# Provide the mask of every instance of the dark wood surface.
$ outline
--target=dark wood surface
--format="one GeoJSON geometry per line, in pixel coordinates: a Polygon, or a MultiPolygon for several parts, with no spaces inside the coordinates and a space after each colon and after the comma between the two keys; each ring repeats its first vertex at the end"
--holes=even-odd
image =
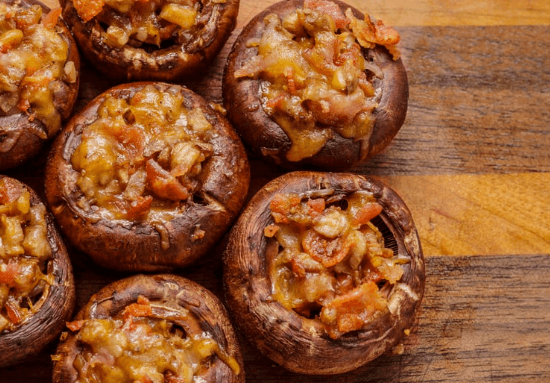
{"type": "MultiPolygon", "coordinates": [[[[543,382],[550,381],[550,25],[550,9],[544,1],[510,3],[465,1],[464,10],[451,1],[434,4],[411,2],[388,1],[374,4],[393,18],[402,37],[403,59],[409,75],[410,101],[406,123],[386,151],[353,171],[379,176],[399,192],[413,213],[425,252],[427,276],[425,297],[416,324],[401,353],[383,356],[366,366],[350,373],[331,377],[297,375],[284,370],[260,354],[241,336],[248,382],[543,382]],[[516,15],[531,15],[517,21],[516,15]],[[441,12],[439,18],[425,16],[441,12]]],[[[221,102],[220,80],[225,59],[236,36],[246,21],[263,7],[263,3],[242,0],[238,28],[206,76],[187,85],[212,101],[221,102]]],[[[77,309],[104,285],[128,275],[99,268],[83,255],[71,250],[77,286],[77,309]]],[[[53,344],[47,351],[21,365],[0,370],[0,382],[38,383],[51,381],[51,355],[56,350],[53,344]]],[[[204,285],[222,298],[221,243],[194,266],[177,272],[204,285]]],[[[78,108],[111,85],[85,64],[78,108]]],[[[43,187],[43,157],[8,173],[28,183],[40,192],[43,187]]],[[[281,172],[253,159],[251,193],[281,172]]],[[[356,0],[349,2],[365,12],[367,4],[356,0]]]]}

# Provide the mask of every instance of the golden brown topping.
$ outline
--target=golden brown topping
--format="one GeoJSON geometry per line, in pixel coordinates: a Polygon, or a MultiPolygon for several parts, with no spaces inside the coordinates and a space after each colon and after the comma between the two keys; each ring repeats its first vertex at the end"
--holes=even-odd
{"type": "Polygon", "coordinates": [[[27,113],[31,121],[35,118],[42,122],[46,128],[43,138],[51,136],[59,129],[61,122],[61,117],[54,103],[54,91],[56,87],[51,84],[65,79],[65,68],[68,56],[68,46],[66,42],[57,31],[55,26],[60,13],[60,9],[52,10],[48,15],[43,15],[41,7],[37,5],[26,7],[16,5],[12,6],[2,3],[0,7],[0,117],[23,112],[27,113]]]}
{"type": "Polygon", "coordinates": [[[287,308],[305,316],[320,319],[330,337],[337,338],[348,332],[358,330],[369,323],[376,315],[386,311],[387,300],[377,285],[394,284],[402,277],[403,270],[392,250],[384,247],[384,241],[381,232],[369,221],[381,213],[382,208],[370,193],[356,192],[348,196],[308,199],[295,194],[279,194],[274,197],[270,206],[275,223],[264,228],[266,237],[276,239],[280,250],[270,256],[270,271],[274,298],[287,308]]]}
{"type": "Polygon", "coordinates": [[[346,10],[346,15],[350,21],[350,27],[362,47],[367,48],[374,48],[377,44],[380,45],[385,46],[392,55],[394,60],[396,60],[401,56],[396,46],[400,40],[400,36],[393,28],[385,26],[382,20],[377,20],[376,24],[371,21],[369,16],[365,15],[364,21],[358,19],[354,17],[350,9],[346,10]]]}
{"type": "Polygon", "coordinates": [[[40,308],[52,282],[47,270],[47,263],[51,256],[51,249],[47,237],[46,209],[43,204],[31,205],[29,192],[20,184],[9,178],[3,178],[0,182],[0,331],[13,331],[40,308]]]}
{"type": "Polygon", "coordinates": [[[356,140],[369,140],[374,123],[373,110],[377,107],[380,94],[376,94],[372,79],[380,74],[380,68],[365,59],[362,48],[374,48],[376,44],[385,45],[392,53],[399,39],[396,32],[380,23],[373,24],[367,14],[364,21],[356,19],[348,8],[345,14],[336,3],[324,0],[306,0],[302,9],[298,9],[281,20],[277,14],[270,14],[264,18],[265,27],[261,39],[249,42],[249,46],[257,46],[258,55],[254,56],[233,74],[237,78],[246,77],[259,78],[262,105],[265,111],[288,135],[293,145],[286,154],[288,161],[298,161],[316,154],[335,133],[356,140]]]}
{"type": "Polygon", "coordinates": [[[127,98],[117,98],[111,95],[106,97],[98,109],[98,118],[83,129],[81,141],[71,157],[72,166],[80,173],[77,184],[83,193],[78,203],[82,209],[92,205],[102,215],[111,219],[155,221],[161,219],[169,219],[185,206],[180,201],[185,201],[199,186],[198,177],[202,169],[202,164],[212,153],[212,145],[208,143],[212,132],[212,126],[199,107],[188,111],[185,107],[183,95],[174,89],[163,92],[151,85],[147,85],[127,98]]]}
{"type": "Polygon", "coordinates": [[[197,326],[197,319],[187,312],[177,314],[177,321],[172,321],[163,317],[167,309],[162,306],[158,306],[141,295],[136,302],[129,305],[118,315],[111,318],[80,320],[68,323],[67,327],[72,331],[78,331],[77,338],[83,350],[75,359],[74,366],[78,372],[78,381],[84,383],[100,381],[123,383],[145,382],[162,383],[190,383],[196,381],[195,377],[207,369],[212,358],[217,356],[232,369],[236,367],[239,373],[238,363],[224,352],[213,338],[197,326]]]}

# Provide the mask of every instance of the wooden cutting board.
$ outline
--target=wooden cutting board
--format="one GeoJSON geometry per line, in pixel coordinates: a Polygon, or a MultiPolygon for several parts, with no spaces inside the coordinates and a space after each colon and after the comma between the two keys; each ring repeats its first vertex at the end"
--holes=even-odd
{"type": "MultiPolygon", "coordinates": [[[[384,356],[357,371],[335,377],[303,376],[285,371],[255,351],[245,338],[241,336],[248,382],[526,382],[550,382],[550,163],[550,4],[545,0],[466,1],[348,0],[349,4],[395,26],[401,35],[403,59],[409,75],[410,96],[408,114],[404,125],[392,143],[384,152],[353,171],[380,177],[398,191],[412,211],[426,256],[427,280],[425,297],[418,320],[401,353],[384,356]]],[[[274,1],[242,0],[237,27],[224,49],[205,76],[187,85],[210,100],[221,104],[220,83],[225,60],[238,33],[250,18],[274,1]]],[[[129,275],[98,268],[84,255],[71,250],[77,287],[77,310],[103,285],[129,275]]],[[[0,370],[0,382],[51,382],[51,355],[56,351],[53,344],[47,351],[21,365],[0,370]]],[[[223,241],[195,265],[178,273],[202,284],[223,298],[221,279],[222,271],[220,254],[224,247],[223,241]]],[[[94,97],[112,85],[84,62],[78,110],[94,97]]],[[[43,158],[7,173],[43,191],[43,158]]],[[[251,193],[282,172],[259,161],[252,161],[251,193]]],[[[49,6],[57,6],[56,0],[45,0],[49,6]]]]}

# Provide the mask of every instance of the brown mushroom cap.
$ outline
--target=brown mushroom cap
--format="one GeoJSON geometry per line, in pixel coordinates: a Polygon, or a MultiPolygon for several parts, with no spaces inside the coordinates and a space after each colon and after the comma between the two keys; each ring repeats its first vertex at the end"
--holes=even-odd
{"type": "MultiPolygon", "coordinates": [[[[55,279],[55,283],[50,286],[47,297],[39,311],[30,317],[15,331],[0,333],[0,367],[4,367],[22,362],[28,356],[40,353],[46,346],[57,338],[72,315],[75,301],[75,289],[71,265],[67,251],[59,233],[50,214],[46,213],[48,240],[52,250],[52,257],[47,267],[55,279]]],[[[32,206],[42,203],[37,194],[28,186],[23,185],[30,193],[32,206]]],[[[0,176],[0,179],[8,177],[0,176]]]]}
{"type": "Polygon", "coordinates": [[[231,231],[224,257],[224,283],[228,306],[238,326],[251,342],[262,352],[288,370],[306,374],[335,374],[350,371],[374,359],[400,342],[406,329],[410,329],[423,296],[425,275],[423,257],[420,243],[410,212],[401,199],[393,190],[378,180],[353,174],[337,173],[296,172],[286,174],[270,182],[253,197],[231,231]],[[348,333],[337,339],[331,339],[317,320],[307,318],[285,308],[272,298],[272,287],[266,260],[267,239],[264,235],[264,228],[272,222],[269,205],[275,195],[281,193],[296,193],[304,195],[320,193],[350,194],[360,190],[372,192],[377,201],[383,208],[380,217],[397,243],[397,251],[401,257],[406,257],[411,261],[403,265],[404,275],[393,287],[388,297],[388,312],[375,318],[365,329],[348,333]]]}
{"type": "Polygon", "coordinates": [[[205,99],[184,87],[165,83],[142,82],[122,85],[110,89],[93,100],[77,115],[72,118],[53,144],[46,168],[46,196],[48,203],[62,230],[71,243],[81,251],[91,256],[94,261],[102,266],[114,269],[133,271],[157,271],[183,267],[195,261],[217,242],[226,231],[241,209],[247,194],[250,176],[249,165],[243,145],[225,117],[211,107],[205,99]],[[98,108],[108,94],[123,97],[134,93],[151,83],[162,92],[173,87],[184,95],[186,109],[200,108],[216,133],[210,141],[213,147],[212,156],[202,163],[203,168],[199,176],[200,188],[186,203],[185,211],[165,225],[170,243],[168,249],[163,249],[159,233],[150,223],[126,221],[122,224],[103,219],[97,221],[75,203],[80,188],[75,184],[77,174],[70,161],[71,155],[79,143],[81,134],[87,122],[95,120],[98,108]],[[197,226],[206,233],[203,237],[198,239],[191,236],[197,226]]]}
{"type": "MultiPolygon", "coordinates": [[[[22,113],[0,117],[0,170],[10,169],[19,165],[38,154],[46,141],[52,137],[43,138],[47,135],[47,130],[43,123],[37,119],[30,120],[26,113],[22,113]]],[[[68,43],[68,61],[74,61],[77,76],[74,83],[63,81],[58,82],[58,90],[54,94],[54,104],[61,116],[62,121],[69,118],[78,95],[80,71],[80,60],[76,44],[64,21],[60,17],[57,22],[58,33],[68,43]]],[[[50,8],[36,0],[4,0],[7,4],[12,5],[17,2],[24,6],[29,7],[36,4],[42,7],[44,14],[50,13],[50,8]]]]}
{"type": "MultiPolygon", "coordinates": [[[[136,302],[140,295],[147,298],[157,306],[164,306],[168,312],[188,309],[197,320],[201,329],[212,337],[228,356],[234,358],[240,367],[241,372],[237,373],[219,358],[214,357],[208,370],[205,375],[200,377],[205,381],[224,383],[236,383],[245,381],[243,363],[239,344],[225,308],[215,295],[197,283],[175,275],[155,275],[151,276],[137,275],[113,283],[105,287],[92,296],[88,304],[79,311],[74,320],[109,318],[121,312],[128,305],[136,302]]],[[[53,378],[53,383],[71,383],[77,380],[77,372],[73,365],[74,359],[81,350],[74,332],[69,332],[67,338],[60,343],[57,350],[59,360],[54,363],[53,378]]]]}
{"type": "MultiPolygon", "coordinates": [[[[375,79],[374,83],[375,89],[381,89],[381,98],[378,106],[373,113],[376,119],[372,134],[369,140],[362,145],[361,141],[342,137],[337,132],[316,155],[297,162],[291,162],[286,159],[286,153],[291,145],[291,141],[281,127],[267,115],[260,103],[260,78],[235,78],[234,73],[241,68],[251,58],[257,55],[257,48],[246,43],[251,39],[260,37],[265,29],[264,17],[272,12],[283,18],[297,8],[303,7],[303,0],[290,0],[276,3],[255,16],[245,27],[236,41],[228,58],[223,80],[223,90],[224,104],[228,112],[228,116],[248,147],[255,156],[263,157],[287,169],[312,168],[323,170],[346,170],[383,150],[398,132],[405,120],[408,101],[408,86],[407,75],[401,59],[394,61],[386,48],[378,46],[374,49],[364,50],[366,58],[379,66],[384,76],[383,80],[375,79]]],[[[338,0],[330,0],[340,6],[343,11],[350,7],[356,18],[364,19],[363,13],[338,0]]]]}
{"type": "MultiPolygon", "coordinates": [[[[112,79],[120,82],[140,80],[173,81],[179,80],[193,76],[205,69],[221,50],[235,26],[239,8],[239,0],[228,0],[223,3],[212,3],[212,16],[207,20],[202,20],[201,35],[197,37],[197,41],[204,41],[188,47],[177,44],[164,48],[155,49],[150,52],[140,48],[135,48],[128,44],[119,49],[109,46],[101,36],[102,27],[96,18],[84,23],[76,11],[72,0],[60,0],[63,11],[63,16],[70,28],[83,54],[94,66],[98,71],[112,79]]],[[[205,6],[202,12],[206,12],[205,6]]]]}

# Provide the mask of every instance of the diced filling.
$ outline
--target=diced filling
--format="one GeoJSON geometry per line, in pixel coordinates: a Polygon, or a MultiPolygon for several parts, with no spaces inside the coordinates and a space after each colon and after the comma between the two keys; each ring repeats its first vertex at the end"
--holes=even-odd
{"type": "Polygon", "coordinates": [[[260,39],[247,41],[248,46],[257,46],[258,54],[254,56],[235,72],[235,78],[251,77],[261,79],[260,96],[263,109],[287,134],[292,144],[286,155],[288,161],[298,161],[315,155],[336,132],[346,138],[357,140],[369,140],[374,122],[373,112],[380,97],[373,84],[373,76],[382,77],[380,69],[373,63],[365,59],[364,49],[382,45],[387,47],[396,60],[399,56],[396,45],[399,41],[399,34],[379,21],[374,24],[366,14],[364,20],[356,19],[349,8],[344,12],[334,3],[324,0],[306,0],[303,8],[298,9],[282,19],[276,14],[270,14],[264,18],[265,29],[260,39]]]}
{"type": "Polygon", "coordinates": [[[336,339],[349,332],[361,329],[382,313],[387,312],[387,298],[381,289],[384,285],[391,286],[401,279],[404,270],[399,264],[405,262],[396,256],[392,250],[384,246],[384,237],[371,220],[380,214],[382,208],[370,193],[359,191],[347,196],[336,195],[326,198],[303,198],[296,194],[277,194],[270,203],[271,214],[275,223],[266,227],[264,231],[266,237],[276,239],[276,247],[271,246],[268,257],[273,297],[286,308],[306,317],[320,320],[330,338],[336,339]]]}
{"type": "Polygon", "coordinates": [[[20,184],[8,178],[3,178],[0,182],[0,333],[4,331],[10,332],[16,329],[35,313],[39,310],[47,296],[49,288],[53,281],[53,275],[47,271],[47,262],[51,259],[52,251],[47,237],[46,208],[42,203],[31,205],[29,191],[20,184]]]}
{"type": "Polygon", "coordinates": [[[36,118],[45,125],[46,131],[41,133],[43,140],[53,135],[61,126],[61,116],[56,105],[56,92],[62,92],[64,88],[61,81],[72,83],[76,81],[76,70],[73,62],[68,60],[68,44],[60,35],[56,28],[57,19],[60,13],[60,9],[53,10],[45,16],[39,4],[28,7],[0,3],[0,117],[11,115],[23,112],[28,114],[31,121],[36,118]]]}
{"type": "Polygon", "coordinates": [[[75,358],[73,365],[78,373],[77,383],[184,383],[199,382],[200,377],[209,367],[215,356],[228,365],[237,375],[240,371],[239,365],[233,357],[229,356],[209,334],[201,330],[194,321],[192,314],[181,308],[178,313],[156,306],[145,297],[140,296],[136,302],[127,306],[118,316],[102,319],[89,319],[67,323],[69,330],[77,331],[76,338],[82,350],[75,358]]]}
{"type": "Polygon", "coordinates": [[[203,162],[211,156],[213,148],[209,141],[214,132],[211,124],[198,106],[189,110],[184,105],[184,97],[178,87],[172,87],[162,92],[152,85],[147,85],[140,90],[128,95],[118,97],[107,95],[97,110],[97,119],[83,128],[80,142],[71,156],[72,167],[79,173],[76,183],[81,192],[77,199],[77,205],[87,213],[111,220],[144,221],[155,225],[172,219],[184,209],[187,201],[200,185],[198,177],[201,173],[203,162]]]}
{"type": "Polygon", "coordinates": [[[108,45],[114,48],[120,48],[128,44],[135,47],[141,47],[145,44],[151,44],[160,47],[163,42],[170,41],[179,44],[185,44],[191,42],[199,29],[209,22],[208,16],[212,16],[214,4],[225,3],[226,0],[103,0],[73,0],[74,7],[82,20],[87,22],[95,18],[97,21],[106,25],[106,29],[102,32],[104,40],[108,45]]]}

